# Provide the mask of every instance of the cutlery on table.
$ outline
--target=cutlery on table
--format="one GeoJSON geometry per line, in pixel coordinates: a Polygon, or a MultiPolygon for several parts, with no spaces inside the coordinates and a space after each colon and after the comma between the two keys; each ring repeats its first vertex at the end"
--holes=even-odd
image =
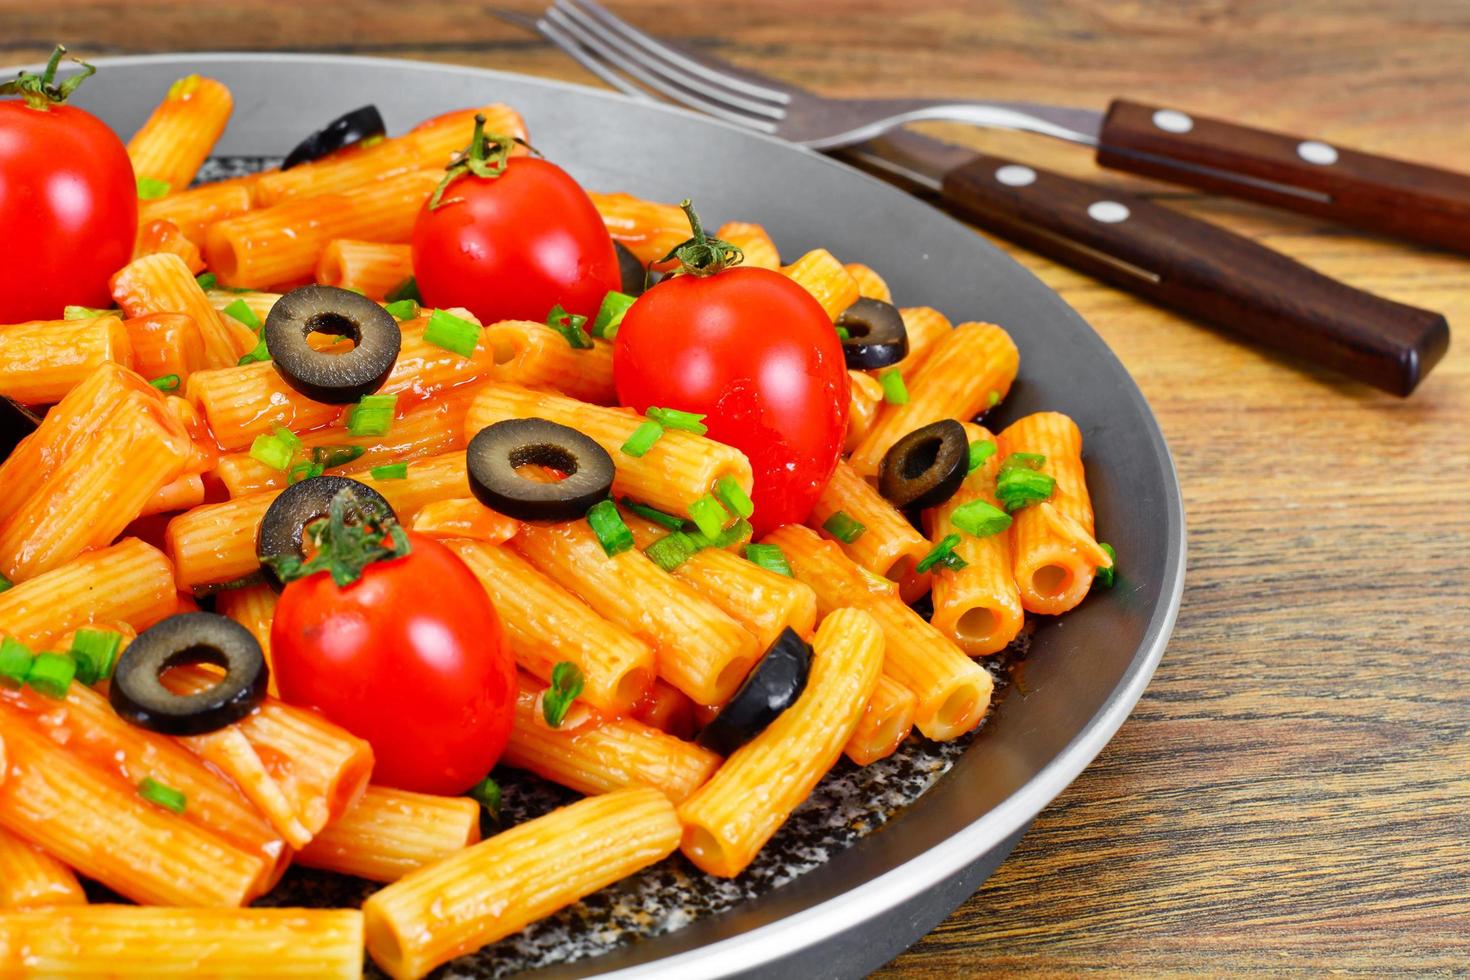
{"type": "MultiPolygon", "coordinates": [[[[504,12],[505,19],[535,29],[606,82],[635,97],[651,101],[650,93],[742,127],[829,151],[918,192],[937,196],[943,204],[1000,234],[1119,287],[1400,395],[1408,395],[1448,347],[1448,325],[1440,314],[1397,303],[1348,286],[1249,239],[1137,197],[916,134],[886,131],[919,119],[944,119],[1035,131],[1088,143],[1100,113],[1011,103],[898,100],[861,101],[829,99],[643,33],[591,0],[556,0],[540,20],[504,12]]],[[[1229,187],[1289,196],[1294,205],[1307,198],[1253,177],[1229,187]]],[[[1465,184],[1462,207],[1470,218],[1470,178],[1394,163],[1465,184]]],[[[1339,158],[1358,163],[1366,157],[1338,150],[1339,158]]],[[[1195,118],[1189,131],[1215,132],[1195,118]]]]}

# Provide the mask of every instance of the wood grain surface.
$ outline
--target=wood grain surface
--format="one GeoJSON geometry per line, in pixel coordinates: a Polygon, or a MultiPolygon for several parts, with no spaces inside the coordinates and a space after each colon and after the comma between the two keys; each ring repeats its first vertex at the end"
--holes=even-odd
{"type": "MultiPolygon", "coordinates": [[[[1470,966],[1470,342],[1463,338],[1409,401],[1265,355],[1021,250],[1011,250],[1091,321],[1134,374],[1159,417],[1179,465],[1190,525],[1190,570],[1179,626],[1151,688],[1111,746],[1044,814],[999,872],[945,924],[878,975],[889,979],[1004,973],[1464,973],[1470,966]]],[[[1101,108],[1121,95],[1470,172],[1470,4],[1460,0],[1185,0],[1018,0],[931,4],[916,0],[772,0],[716,5],[657,0],[618,0],[614,6],[640,24],[835,95],[936,94],[1051,100],[1101,108]]],[[[591,77],[535,39],[495,20],[482,4],[413,0],[299,3],[294,0],[53,0],[0,0],[0,62],[38,61],[58,38],[88,54],[223,48],[360,52],[471,64],[589,82],[591,77]]],[[[1111,183],[1247,234],[1353,285],[1446,314],[1453,330],[1470,324],[1470,258],[1350,232],[1324,223],[1098,170],[1085,151],[1030,136],[949,130],[943,134],[1068,174],[1111,183]]]]}

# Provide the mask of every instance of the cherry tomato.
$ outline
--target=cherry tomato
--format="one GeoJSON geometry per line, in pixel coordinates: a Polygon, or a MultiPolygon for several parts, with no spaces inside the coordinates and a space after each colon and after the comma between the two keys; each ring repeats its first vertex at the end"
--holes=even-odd
{"type": "Polygon", "coordinates": [[[0,265],[0,323],[61,318],[65,305],[112,306],[108,278],[132,258],[137,225],[137,191],[133,170],[124,145],[102,121],[87,112],[64,104],[49,76],[54,72],[54,62],[47,76],[27,75],[32,81],[27,98],[0,101],[0,227],[6,238],[6,258],[0,265]]]}
{"type": "Polygon", "coordinates": [[[404,557],[368,564],[359,580],[341,589],[325,571],[291,582],[282,593],[272,628],[272,670],[282,698],[291,703],[316,708],[333,721],[372,744],[376,760],[372,782],[407,790],[447,795],[463,793],[490,772],[506,744],[513,719],[517,685],[514,665],[497,615],[481,584],[453,552],[435,540],[409,532],[411,551],[404,557]]]}
{"type": "Polygon", "coordinates": [[[620,289],[621,277],[613,242],[590,198],[567,173],[552,163],[534,157],[509,158],[503,172],[494,178],[465,174],[448,185],[437,208],[427,203],[417,219],[412,240],[413,265],[418,288],[427,306],[466,307],[485,323],[507,319],[542,321],[557,304],[570,313],[593,317],[608,291],[620,289]]]}
{"type": "Polygon", "coordinates": [[[824,309],[799,285],[773,270],[733,267],[708,276],[682,275],[660,282],[636,301],[624,316],[614,346],[615,383],[620,402],[641,412],[653,405],[706,414],[709,437],[736,447],[748,455],[754,471],[754,525],[758,534],[805,518],[833,471],[844,442],[849,404],[849,380],[838,336],[824,309]]]}

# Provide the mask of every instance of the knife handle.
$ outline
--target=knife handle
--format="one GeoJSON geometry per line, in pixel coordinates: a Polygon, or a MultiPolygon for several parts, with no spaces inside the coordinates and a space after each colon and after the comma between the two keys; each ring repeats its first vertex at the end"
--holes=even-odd
{"type": "Polygon", "coordinates": [[[1323,217],[1360,228],[1464,252],[1470,250],[1470,176],[1334,146],[1321,141],[1247,127],[1189,113],[1117,99],[1110,105],[1102,126],[1097,161],[1105,166],[1323,217]]]}
{"type": "Polygon", "coordinates": [[[981,156],[945,174],[941,194],[946,202],[1001,235],[1161,305],[1175,309],[1399,395],[1408,395],[1447,350],[1450,330],[1443,315],[1394,302],[1351,287],[1253,241],[1146,200],[995,157],[981,156]]]}

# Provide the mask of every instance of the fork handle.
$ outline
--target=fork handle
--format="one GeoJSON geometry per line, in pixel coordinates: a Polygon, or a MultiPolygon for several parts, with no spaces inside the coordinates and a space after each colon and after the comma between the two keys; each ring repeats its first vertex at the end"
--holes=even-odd
{"type": "Polygon", "coordinates": [[[1470,251],[1470,176],[1335,146],[1323,141],[1252,128],[1189,113],[1119,99],[1111,103],[1102,126],[1097,160],[1102,165],[1323,217],[1365,229],[1461,251],[1470,251]]]}
{"type": "Polygon", "coordinates": [[[1296,355],[1398,395],[1408,395],[1448,348],[1448,325],[1443,315],[1394,302],[1346,285],[1251,240],[1170,209],[1102,187],[994,157],[978,156],[945,174],[941,192],[945,202],[1003,236],[1138,295],[1241,334],[1259,344],[1296,355]]]}

